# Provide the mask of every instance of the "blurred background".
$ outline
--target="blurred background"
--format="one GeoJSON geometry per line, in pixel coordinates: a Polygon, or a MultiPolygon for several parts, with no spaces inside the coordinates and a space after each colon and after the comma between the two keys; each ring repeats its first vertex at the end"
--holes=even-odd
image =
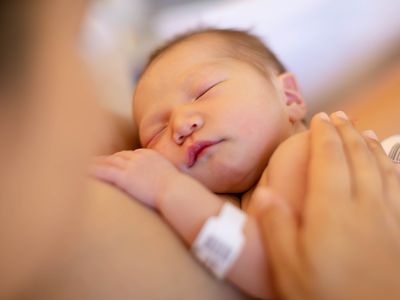
{"type": "Polygon", "coordinates": [[[297,75],[308,106],[310,116],[319,111],[332,112],[339,109],[345,110],[355,121],[361,129],[375,129],[381,139],[400,132],[400,0],[217,0],[211,1],[189,0],[98,0],[92,2],[85,26],[82,39],[82,47],[85,58],[93,71],[103,103],[119,113],[126,115],[131,115],[131,100],[138,74],[145,63],[150,52],[175,35],[191,29],[208,26],[249,30],[263,39],[291,71],[297,75]]]}

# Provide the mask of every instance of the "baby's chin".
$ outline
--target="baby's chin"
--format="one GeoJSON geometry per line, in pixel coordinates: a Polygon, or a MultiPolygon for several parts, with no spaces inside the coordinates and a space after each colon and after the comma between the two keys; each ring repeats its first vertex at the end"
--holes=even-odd
{"type": "Polygon", "coordinates": [[[183,172],[192,177],[201,183],[214,193],[227,194],[236,194],[245,192],[251,189],[255,185],[257,184],[265,168],[264,163],[254,160],[251,161],[248,157],[243,157],[239,155],[218,155],[214,154],[203,157],[193,168],[180,168],[183,172]]]}
{"type": "Polygon", "coordinates": [[[252,173],[252,174],[240,174],[234,173],[237,175],[223,173],[225,174],[213,172],[212,174],[208,174],[208,176],[194,175],[191,176],[197,180],[205,186],[211,191],[215,193],[222,194],[236,194],[245,192],[251,189],[258,181],[261,175],[252,173]]]}

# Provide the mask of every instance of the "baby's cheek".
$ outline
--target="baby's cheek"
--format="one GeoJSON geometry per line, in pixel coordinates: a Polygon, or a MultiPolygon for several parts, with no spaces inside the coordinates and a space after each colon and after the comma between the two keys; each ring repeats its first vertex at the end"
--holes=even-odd
{"type": "Polygon", "coordinates": [[[182,158],[171,146],[167,140],[167,139],[162,138],[152,147],[152,151],[153,150],[160,154],[167,160],[173,164],[176,168],[180,169],[182,164],[183,163],[182,158]]]}

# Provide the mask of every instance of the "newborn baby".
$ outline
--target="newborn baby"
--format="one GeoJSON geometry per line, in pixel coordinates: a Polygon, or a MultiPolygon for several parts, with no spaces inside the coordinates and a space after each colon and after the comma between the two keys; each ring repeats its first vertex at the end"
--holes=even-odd
{"type": "MultiPolygon", "coordinates": [[[[112,183],[129,194],[135,199],[155,208],[189,245],[193,243],[208,218],[217,215],[227,200],[247,211],[248,217],[244,226],[245,244],[239,256],[227,274],[228,279],[250,295],[260,298],[272,298],[267,262],[256,220],[257,214],[263,204],[260,195],[266,192],[265,186],[271,186],[290,202],[295,211],[304,193],[305,170],[301,166],[306,164],[307,156],[308,135],[303,121],[306,111],[304,102],[293,74],[289,73],[270,50],[255,36],[242,31],[210,29],[187,34],[176,39],[154,53],[140,78],[133,101],[135,119],[138,125],[141,143],[144,149],[121,152],[111,156],[98,159],[94,174],[99,178],[112,183]],[[293,159],[296,163],[297,169],[288,167],[293,159]]],[[[339,117],[346,118],[343,112],[338,112],[339,117]]]]}

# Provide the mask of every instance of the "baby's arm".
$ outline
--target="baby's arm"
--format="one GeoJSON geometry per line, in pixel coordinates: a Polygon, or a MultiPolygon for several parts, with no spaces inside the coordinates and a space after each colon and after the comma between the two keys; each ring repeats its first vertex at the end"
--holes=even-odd
{"type": "MultiPolygon", "coordinates": [[[[180,172],[169,162],[156,152],[148,149],[139,149],[141,150],[121,152],[99,160],[94,169],[94,175],[117,186],[135,198],[158,210],[172,227],[176,230],[190,247],[204,224],[209,217],[218,215],[224,203],[219,196],[212,193],[195,180],[180,172]]],[[[234,284],[253,296],[265,298],[271,298],[271,289],[269,283],[266,260],[260,233],[255,218],[250,216],[245,224],[244,231],[246,243],[239,257],[227,276],[234,284]]]]}

